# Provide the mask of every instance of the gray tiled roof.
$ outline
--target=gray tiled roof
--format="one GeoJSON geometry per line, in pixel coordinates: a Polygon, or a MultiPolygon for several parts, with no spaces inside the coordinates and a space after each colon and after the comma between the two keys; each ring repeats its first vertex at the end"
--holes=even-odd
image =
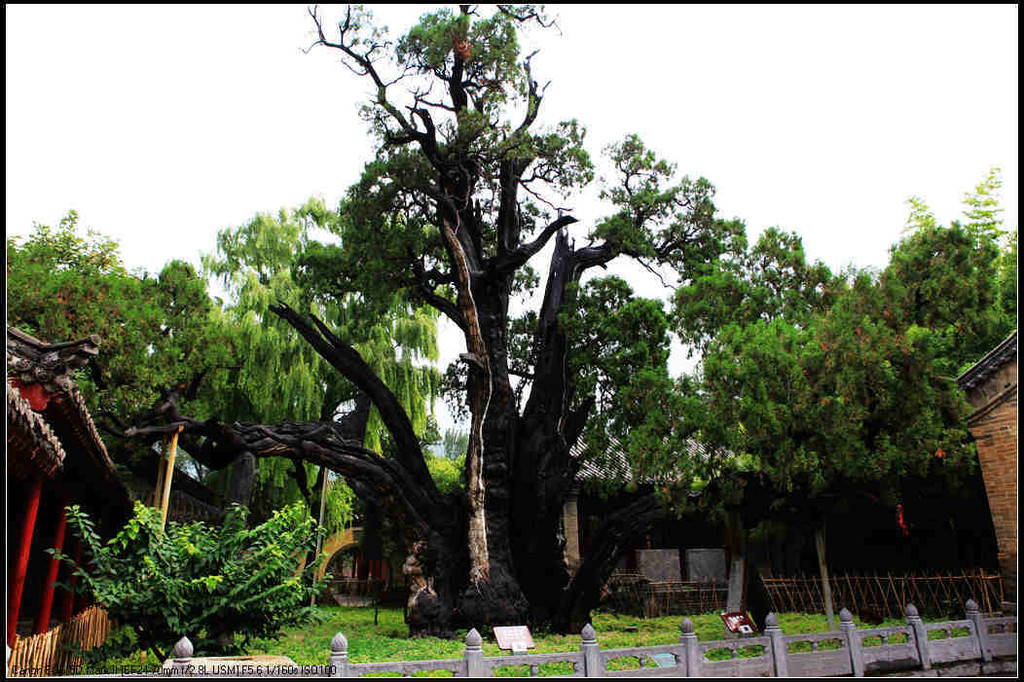
{"type": "MultiPolygon", "coordinates": [[[[588,456],[586,445],[579,441],[571,448],[570,453],[577,460],[583,459],[582,463],[576,477],[577,482],[604,480],[620,480],[626,482],[648,483],[677,482],[682,475],[678,471],[667,471],[660,475],[635,477],[628,458],[621,443],[612,436],[609,449],[603,458],[588,456]]],[[[692,458],[708,459],[711,455],[711,449],[693,438],[687,440],[688,455],[692,458]]]]}
{"type": "Polygon", "coordinates": [[[1004,364],[1017,355],[1017,330],[1015,330],[984,357],[964,372],[958,378],[958,383],[962,389],[967,390],[982,384],[985,380],[1000,369],[1004,364]]]}

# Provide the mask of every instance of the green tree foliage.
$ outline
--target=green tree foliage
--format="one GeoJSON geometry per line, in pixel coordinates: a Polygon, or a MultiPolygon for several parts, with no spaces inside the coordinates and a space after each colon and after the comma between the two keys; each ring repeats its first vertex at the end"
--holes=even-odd
{"type": "MultiPolygon", "coordinates": [[[[617,276],[592,279],[572,292],[575,296],[575,306],[566,309],[559,322],[572,340],[569,371],[575,378],[580,403],[593,400],[592,415],[583,434],[589,451],[599,465],[612,472],[618,468],[606,458],[614,451],[628,453],[634,475],[688,480],[693,466],[683,455],[688,449],[685,441],[694,434],[700,403],[679,389],[667,371],[670,346],[669,323],[661,301],[635,296],[629,284],[617,276]],[[613,437],[618,444],[616,448],[610,447],[613,437]]],[[[622,483],[613,476],[604,482],[612,488],[621,488],[622,483]]]]}
{"type": "Polygon", "coordinates": [[[463,430],[450,428],[445,430],[441,443],[441,450],[445,458],[452,460],[456,460],[465,455],[468,445],[469,434],[463,430]]]}
{"type": "MultiPolygon", "coordinates": [[[[969,409],[954,377],[1014,328],[1001,303],[999,262],[1013,246],[1000,255],[998,208],[990,199],[990,191],[999,184],[990,176],[967,201],[966,222],[939,227],[923,202],[912,198],[908,233],[892,248],[889,265],[881,273],[852,273],[847,281],[831,277],[825,269],[807,271],[787,284],[781,305],[772,298],[753,316],[743,308],[709,337],[701,366],[702,390],[709,408],[703,434],[711,442],[754,457],[754,467],[778,490],[815,494],[850,483],[895,491],[904,477],[940,472],[954,483],[973,466],[974,454],[964,420],[969,409]]],[[[722,290],[712,284],[701,290],[699,286],[677,298],[681,326],[695,322],[697,339],[715,326],[700,312],[708,308],[700,298],[722,290]]],[[[740,284],[724,290],[756,289],[760,273],[748,269],[740,284]]],[[[775,257],[776,262],[803,262],[798,239],[789,242],[790,256],[775,257]]]]}
{"type": "Polygon", "coordinates": [[[952,365],[948,371],[957,372],[981,357],[1016,327],[1015,261],[1016,229],[1009,240],[1002,226],[998,192],[1001,185],[998,169],[992,169],[984,181],[964,197],[963,221],[955,221],[948,227],[938,225],[929,209],[920,199],[912,198],[906,236],[891,250],[890,264],[882,274],[881,284],[888,306],[881,312],[899,326],[915,325],[935,330],[946,349],[941,353],[952,365]]]}
{"type": "MultiPolygon", "coordinates": [[[[325,514],[323,526],[325,532],[329,535],[349,527],[354,519],[354,512],[357,501],[355,495],[349,486],[345,484],[343,479],[331,479],[327,487],[327,500],[325,506],[325,514]]],[[[325,561],[330,557],[324,557],[325,561]]]]}
{"type": "Polygon", "coordinates": [[[602,198],[610,201],[617,211],[596,225],[590,237],[603,239],[613,245],[618,253],[629,255],[648,268],[653,264],[670,266],[683,276],[688,275],[720,257],[742,235],[735,222],[715,218],[714,189],[708,179],[683,177],[677,184],[670,184],[676,173],[676,165],[660,158],[634,134],[629,134],[622,141],[608,145],[606,152],[614,168],[614,182],[603,189],[602,198]]]}
{"type": "MultiPolygon", "coordinates": [[[[350,342],[402,401],[418,431],[423,432],[441,379],[427,362],[437,360],[436,312],[393,297],[369,306],[361,295],[342,297],[325,296],[301,276],[301,263],[325,249],[340,248],[311,239],[314,229],[323,232],[333,227],[338,218],[316,198],[294,210],[281,210],[276,216],[260,214],[238,229],[220,231],[216,255],[204,257],[204,268],[224,285],[231,299],[223,314],[240,328],[238,343],[240,355],[248,359],[239,384],[244,397],[242,402],[232,397],[233,409],[243,412],[246,418],[269,423],[283,419],[306,420],[331,420],[342,403],[356,399],[356,387],[336,371],[285,322],[270,312],[269,307],[280,302],[315,315],[329,324],[336,334],[350,342]]],[[[367,446],[380,450],[381,423],[378,416],[373,416],[367,431],[367,446]]],[[[231,405],[224,405],[224,417],[230,416],[231,405]]],[[[380,289],[371,286],[369,296],[380,289]]]]}
{"type": "Polygon", "coordinates": [[[1000,307],[1006,319],[1011,320],[1016,324],[1017,316],[1017,275],[1018,253],[1018,230],[1014,229],[1008,236],[1006,247],[1002,253],[999,269],[999,293],[1000,307]]]}
{"type": "MultiPolygon", "coordinates": [[[[220,370],[232,364],[232,344],[206,292],[206,284],[186,262],[172,261],[156,276],[128,271],[121,259],[116,242],[93,231],[81,234],[78,214],[71,210],[56,228],[39,224],[28,238],[10,238],[7,242],[7,289],[8,323],[50,342],[72,341],[96,333],[102,338],[99,356],[92,360],[78,382],[104,435],[115,438],[159,397],[161,390],[179,387],[185,392],[197,388],[201,379],[209,389],[226,375],[220,370]]],[[[209,414],[210,404],[203,399],[217,394],[212,390],[196,396],[192,409],[200,416],[209,414]]]]}
{"type": "Polygon", "coordinates": [[[465,461],[465,450],[453,458],[437,456],[428,451],[425,454],[426,464],[433,479],[440,492],[447,494],[465,488],[465,484],[463,472],[465,461]]]}
{"type": "MultiPolygon", "coordinates": [[[[325,320],[341,338],[349,340],[402,401],[418,430],[425,430],[432,402],[438,390],[440,374],[425,362],[437,359],[435,314],[431,310],[403,304],[398,298],[371,309],[358,296],[324,297],[296,279],[298,266],[308,253],[325,247],[311,238],[316,231],[324,232],[337,217],[318,199],[311,199],[302,206],[273,215],[261,214],[237,228],[219,232],[216,253],[203,258],[206,273],[224,285],[230,300],[222,314],[235,330],[238,355],[244,359],[234,390],[221,393],[220,418],[236,418],[268,423],[284,420],[329,421],[358,395],[355,386],[323,359],[291,326],[270,311],[270,306],[281,302],[325,320]]],[[[267,458],[261,463],[253,499],[259,518],[305,494],[319,495],[319,490],[301,491],[299,481],[323,481],[318,467],[281,458],[267,458]],[[304,476],[296,469],[301,466],[306,469],[304,476]]],[[[350,518],[352,497],[340,482],[328,498],[326,519],[350,518]],[[335,509],[332,504],[349,504],[345,509],[335,509]]],[[[382,452],[380,415],[372,411],[367,429],[366,446],[382,452]]]]}
{"type": "MultiPolygon", "coordinates": [[[[769,228],[763,232],[754,245],[747,250],[745,238],[739,237],[732,242],[733,248],[719,258],[710,260],[700,274],[676,290],[673,301],[675,328],[682,342],[691,346],[691,352],[702,350],[721,328],[730,323],[744,325],[759,320],[783,319],[799,324],[814,314],[828,308],[845,286],[844,279],[836,276],[821,262],[808,263],[801,239],[796,233],[787,233],[777,228],[769,228]]],[[[739,236],[743,234],[743,225],[737,222],[734,229],[739,236]]]]}
{"type": "Polygon", "coordinates": [[[76,506],[68,507],[70,526],[84,541],[88,557],[84,567],[76,565],[73,559],[54,550],[49,551],[70,565],[80,581],[75,589],[103,607],[122,630],[89,656],[94,660],[127,655],[142,647],[164,661],[174,643],[184,635],[192,641],[197,655],[242,654],[251,638],[277,638],[282,628],[306,624],[315,617],[309,601],[318,588],[311,584],[317,563],[296,574],[296,559],[314,546],[317,531],[307,513],[298,505],[279,510],[264,524],[247,530],[245,508],[234,506],[221,527],[209,527],[200,522],[188,524],[168,523],[166,530],[161,528],[160,511],[136,502],[135,515],[116,536],[103,544],[87,514],[76,506]]]}

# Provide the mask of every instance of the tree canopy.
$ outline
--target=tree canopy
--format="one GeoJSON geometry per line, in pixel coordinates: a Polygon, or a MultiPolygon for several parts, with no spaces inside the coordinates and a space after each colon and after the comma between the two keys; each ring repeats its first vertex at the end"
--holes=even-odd
{"type": "Polygon", "coordinates": [[[89,229],[83,237],[77,212],[71,210],[56,228],[39,224],[27,238],[10,237],[7,242],[7,291],[8,323],[50,342],[61,342],[98,334],[102,340],[102,352],[90,362],[79,383],[103,436],[121,441],[124,429],[138,421],[160,396],[160,391],[175,388],[195,399],[192,409],[201,417],[209,414],[211,406],[203,401],[217,392],[198,393],[204,377],[208,388],[224,377],[223,371],[233,364],[232,346],[206,290],[206,283],[187,262],[170,261],[156,277],[144,272],[129,272],[122,260],[116,242],[89,229]]]}
{"type": "Polygon", "coordinates": [[[1012,240],[1001,250],[997,203],[992,197],[999,178],[992,173],[965,201],[965,222],[939,227],[923,202],[912,198],[907,232],[891,251],[889,265],[879,272],[862,271],[833,276],[822,264],[807,268],[799,238],[793,235],[769,258],[763,244],[781,245],[780,233],[769,230],[747,256],[727,262],[676,295],[677,322],[705,349],[700,369],[708,410],[703,437],[734,452],[754,455],[756,469],[779,491],[814,495],[842,485],[859,484],[889,492],[892,500],[903,478],[939,471],[954,482],[973,466],[975,455],[966,427],[967,404],[955,381],[957,374],[1007,335],[1016,323],[1006,310],[1016,304],[1001,295],[999,261],[1012,251],[1012,240]],[[788,277],[783,287],[765,286],[765,272],[772,278],[788,267],[788,277]],[[753,261],[760,267],[742,267],[753,261]]]}

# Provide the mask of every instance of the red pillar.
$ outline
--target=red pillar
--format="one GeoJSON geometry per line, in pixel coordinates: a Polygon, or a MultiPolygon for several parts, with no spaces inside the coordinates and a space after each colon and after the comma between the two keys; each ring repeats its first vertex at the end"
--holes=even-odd
{"type": "Polygon", "coordinates": [[[61,609],[61,621],[65,622],[71,619],[74,614],[74,607],[75,595],[74,590],[78,581],[78,575],[73,571],[81,564],[82,546],[82,542],[80,540],[76,542],[73,556],[74,560],[74,567],[70,568],[71,574],[68,580],[68,584],[71,589],[63,593],[61,609]]]}
{"type": "MultiPolygon", "coordinates": [[[[35,621],[33,630],[34,634],[41,634],[48,631],[54,596],[54,583],[57,579],[61,562],[55,557],[51,557],[44,580],[42,597],[39,609],[35,621]]],[[[67,499],[62,500],[53,540],[53,547],[58,551],[62,550],[66,527],[67,516],[66,511],[67,499]]]]}
{"type": "Polygon", "coordinates": [[[19,538],[12,572],[9,580],[8,599],[8,623],[7,646],[13,645],[16,635],[16,631],[31,545],[40,498],[43,481],[43,476],[37,473],[29,485],[27,501],[21,525],[19,538]]]}

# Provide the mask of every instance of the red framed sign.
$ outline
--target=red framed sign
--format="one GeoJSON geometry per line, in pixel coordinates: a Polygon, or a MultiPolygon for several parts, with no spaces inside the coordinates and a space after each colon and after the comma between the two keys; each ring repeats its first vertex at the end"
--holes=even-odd
{"type": "Polygon", "coordinates": [[[730,632],[738,634],[753,634],[756,630],[756,626],[748,615],[743,612],[727,612],[720,615],[726,627],[730,632]]]}

